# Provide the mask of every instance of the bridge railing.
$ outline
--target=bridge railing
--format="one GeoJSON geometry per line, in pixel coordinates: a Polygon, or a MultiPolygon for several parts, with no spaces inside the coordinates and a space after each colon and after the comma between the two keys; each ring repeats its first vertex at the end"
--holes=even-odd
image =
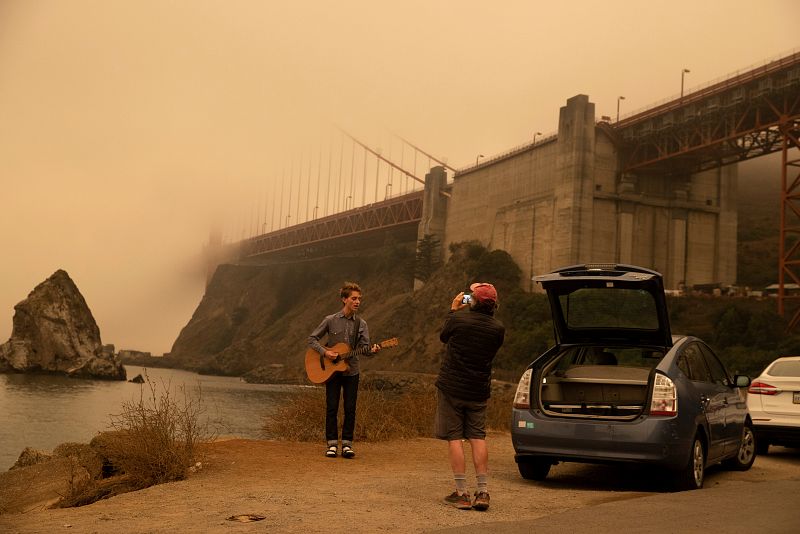
{"type": "Polygon", "coordinates": [[[685,104],[696,102],[716,93],[721,92],[736,86],[770,74],[793,65],[800,65],[800,49],[794,49],[786,54],[769,59],[746,68],[732,72],[708,82],[691,88],[682,97],[679,93],[624,114],[614,125],[622,127],[680,107],[685,104]]]}
{"type": "Polygon", "coordinates": [[[536,140],[516,146],[501,153],[494,155],[475,164],[462,167],[456,170],[456,176],[460,175],[491,164],[503,159],[511,157],[528,150],[532,147],[541,145],[557,139],[558,135],[557,132],[551,132],[536,140]]]}

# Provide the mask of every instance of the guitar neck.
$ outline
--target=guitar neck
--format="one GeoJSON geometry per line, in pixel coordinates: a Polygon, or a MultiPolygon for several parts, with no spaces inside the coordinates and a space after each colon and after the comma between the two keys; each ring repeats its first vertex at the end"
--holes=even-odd
{"type": "Polygon", "coordinates": [[[349,359],[355,356],[361,355],[365,354],[371,350],[370,346],[363,346],[363,347],[356,349],[341,355],[339,356],[345,359],[349,359]]]}

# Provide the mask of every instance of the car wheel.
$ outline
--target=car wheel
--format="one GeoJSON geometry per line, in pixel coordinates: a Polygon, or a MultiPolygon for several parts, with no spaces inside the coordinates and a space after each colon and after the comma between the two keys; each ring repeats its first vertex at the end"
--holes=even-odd
{"type": "Polygon", "coordinates": [[[699,489],[703,487],[705,468],[705,450],[702,441],[699,436],[695,436],[692,447],[690,456],[685,467],[676,472],[673,477],[673,484],[676,490],[679,491],[699,489]]]}
{"type": "Polygon", "coordinates": [[[520,474],[524,479],[541,481],[546,478],[552,465],[552,462],[548,460],[539,458],[535,458],[525,462],[517,463],[520,474]]]}
{"type": "Polygon", "coordinates": [[[769,449],[770,443],[763,439],[756,438],[756,451],[758,455],[767,455],[769,449]]]}
{"type": "Polygon", "coordinates": [[[743,428],[742,437],[739,449],[736,456],[726,461],[725,466],[731,469],[742,471],[749,470],[755,460],[757,443],[752,427],[752,423],[746,422],[743,428]]]}

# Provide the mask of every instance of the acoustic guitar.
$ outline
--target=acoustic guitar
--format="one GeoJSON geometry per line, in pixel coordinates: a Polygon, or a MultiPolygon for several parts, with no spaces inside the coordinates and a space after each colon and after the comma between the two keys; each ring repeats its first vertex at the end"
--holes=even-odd
{"type": "MultiPolygon", "coordinates": [[[[308,378],[312,383],[319,384],[323,383],[329,380],[334,373],[339,371],[346,372],[349,368],[348,360],[354,356],[369,353],[371,350],[371,346],[365,346],[355,350],[351,350],[350,346],[346,343],[339,343],[331,347],[325,347],[326,349],[337,353],[338,357],[333,361],[320,354],[312,348],[308,348],[305,357],[305,365],[308,378]]],[[[377,344],[383,349],[399,346],[399,340],[395,337],[383,341],[377,344]]]]}

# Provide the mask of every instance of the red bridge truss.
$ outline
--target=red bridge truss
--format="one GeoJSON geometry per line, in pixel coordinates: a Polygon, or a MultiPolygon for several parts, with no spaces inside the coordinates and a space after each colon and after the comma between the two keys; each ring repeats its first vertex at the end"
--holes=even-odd
{"type": "MultiPolygon", "coordinates": [[[[780,232],[778,309],[781,315],[786,315],[786,303],[800,297],[786,294],[785,281],[800,285],[800,147],[800,52],[798,52],[629,117],[615,123],[600,123],[601,127],[616,140],[620,148],[622,174],[643,175],[657,173],[661,175],[686,175],[776,152],[782,151],[782,199],[780,232]]],[[[800,325],[800,307],[794,306],[795,310],[788,323],[789,330],[800,325]]]]}
{"type": "Polygon", "coordinates": [[[313,246],[331,240],[348,236],[361,235],[377,231],[418,224],[422,214],[423,190],[411,193],[300,224],[244,240],[241,244],[240,255],[241,259],[304,247],[313,246]]]}
{"type": "Polygon", "coordinates": [[[800,52],[799,52],[668,102],[610,125],[622,147],[622,171],[628,173],[692,173],[756,157],[782,149],[782,140],[786,133],[797,130],[800,119],[800,52]]]}

